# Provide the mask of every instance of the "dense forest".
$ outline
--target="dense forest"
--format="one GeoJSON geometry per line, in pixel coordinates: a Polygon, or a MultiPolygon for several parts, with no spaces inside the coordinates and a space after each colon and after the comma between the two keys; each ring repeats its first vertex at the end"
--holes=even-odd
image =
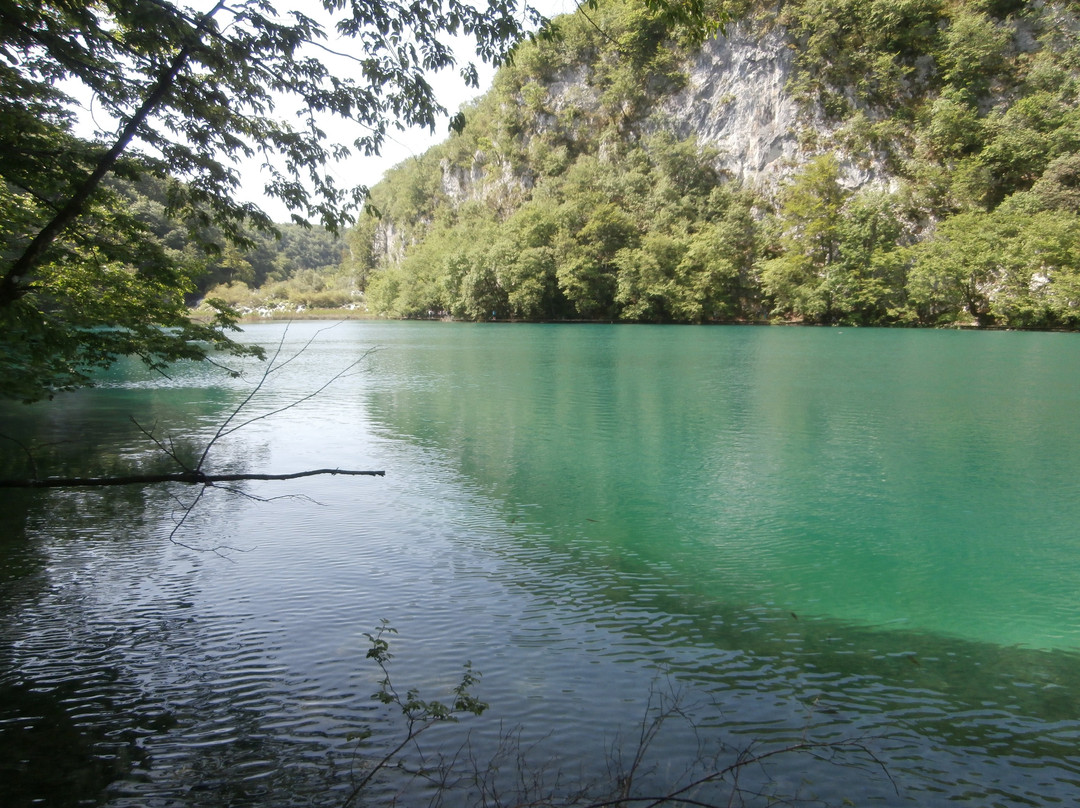
{"type": "Polygon", "coordinates": [[[335,273],[363,291],[370,311],[391,317],[672,322],[780,321],[874,325],[974,324],[1034,328],[1073,328],[1080,324],[1080,38],[1076,4],[981,0],[796,0],[779,4],[719,1],[716,11],[729,17],[725,32],[783,36],[793,63],[784,90],[801,108],[797,155],[763,181],[745,181],[723,168],[723,153],[664,113],[665,101],[690,83],[696,46],[675,40],[639,2],[606,0],[596,7],[557,19],[552,35],[520,45],[487,94],[465,110],[463,126],[446,142],[394,168],[371,193],[369,211],[346,236],[348,258],[335,273]]]}
{"type": "Polygon", "coordinates": [[[167,182],[146,174],[137,181],[112,180],[113,189],[129,212],[145,226],[147,237],[155,239],[171,258],[182,265],[191,267],[195,283],[189,298],[192,303],[211,295],[243,310],[259,310],[266,315],[279,309],[294,314],[298,308],[330,308],[355,305],[360,297],[354,279],[343,274],[345,245],[342,239],[323,228],[291,224],[277,224],[278,234],[250,230],[245,236],[253,245],[242,248],[224,239],[209,224],[202,238],[191,238],[191,222],[168,215],[167,182]],[[207,250],[206,243],[216,244],[215,248],[207,250]]]}

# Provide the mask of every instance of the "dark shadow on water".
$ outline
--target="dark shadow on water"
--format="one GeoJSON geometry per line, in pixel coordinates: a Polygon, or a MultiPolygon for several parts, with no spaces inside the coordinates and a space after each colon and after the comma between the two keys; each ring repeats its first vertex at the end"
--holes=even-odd
{"type": "Polygon", "coordinates": [[[40,687],[0,682],[0,783],[0,799],[5,808],[27,808],[44,805],[60,808],[98,804],[107,785],[139,765],[141,755],[130,728],[126,731],[101,728],[87,731],[72,714],[68,703],[79,687],[78,682],[46,691],[40,687]]]}

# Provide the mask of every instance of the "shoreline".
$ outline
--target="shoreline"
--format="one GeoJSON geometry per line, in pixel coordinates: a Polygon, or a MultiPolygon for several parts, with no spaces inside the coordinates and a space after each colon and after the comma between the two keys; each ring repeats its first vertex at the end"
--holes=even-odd
{"type": "MultiPolygon", "coordinates": [[[[599,319],[595,320],[551,320],[493,319],[479,321],[459,320],[448,317],[391,318],[371,313],[365,310],[340,308],[326,309],[311,308],[300,311],[273,310],[263,314],[249,313],[241,315],[237,321],[239,325],[264,322],[303,321],[330,321],[434,322],[455,323],[531,324],[564,324],[568,325],[593,324],[703,326],[732,326],[826,328],[948,330],[999,332],[1078,333],[1079,329],[1057,328],[1021,328],[1013,326],[981,325],[974,322],[964,323],[948,323],[936,325],[902,324],[868,326],[853,324],[830,324],[806,323],[797,321],[759,320],[712,321],[703,323],[655,322],[599,319]]],[[[192,320],[206,322],[212,318],[192,309],[191,314],[192,320]]]]}
{"type": "Polygon", "coordinates": [[[974,323],[957,323],[934,325],[899,324],[866,326],[853,324],[824,324],[762,320],[756,321],[735,321],[694,323],[599,320],[536,320],[500,319],[479,321],[457,320],[450,318],[390,318],[363,312],[343,310],[309,310],[295,313],[277,312],[269,316],[257,315],[244,315],[237,320],[238,324],[250,324],[270,322],[339,321],[422,322],[460,323],[475,324],[483,323],[512,325],[521,324],[578,325],[614,325],[711,327],[720,326],[797,328],[876,329],[949,330],[987,332],[1018,332],[1075,334],[1080,330],[1061,328],[1020,328],[1012,326],[979,325],[974,323]]]}

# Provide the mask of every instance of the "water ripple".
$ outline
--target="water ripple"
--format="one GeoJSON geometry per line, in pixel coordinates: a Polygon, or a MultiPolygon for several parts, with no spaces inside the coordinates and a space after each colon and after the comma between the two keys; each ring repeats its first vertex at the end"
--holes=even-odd
{"type": "MultiPolygon", "coordinates": [[[[331,479],[288,488],[325,504],[296,500],[256,503],[212,491],[183,534],[193,546],[243,548],[229,560],[169,544],[173,503],[166,493],[48,494],[25,501],[0,585],[0,759],[26,765],[17,785],[5,776],[7,806],[72,794],[115,807],[339,805],[357,770],[402,736],[399,720],[370,698],[382,674],[365,659],[367,632],[392,619],[395,681],[430,698],[451,699],[466,659],[484,674],[478,692],[492,707],[483,717],[433,731],[434,750],[458,752],[468,730],[469,754],[483,761],[503,748],[510,725],[538,768],[550,762],[588,778],[606,774],[607,751],[630,741],[651,704],[679,693],[697,726],[671,725],[654,751],[657,771],[675,769],[705,746],[725,761],[752,744],[771,749],[802,739],[870,738],[903,790],[858,768],[782,758],[768,772],[774,787],[839,804],[854,794],[871,803],[926,806],[1067,803],[1080,781],[1076,655],[972,639],[975,622],[987,625],[995,604],[933,604],[925,591],[942,569],[913,538],[943,524],[964,535],[988,527],[980,515],[939,509],[915,514],[908,504],[980,464],[897,467],[888,424],[920,451],[949,449],[982,433],[978,422],[925,434],[884,396],[862,410],[832,397],[825,367],[808,376],[796,345],[762,359],[744,336],[708,332],[714,350],[757,359],[737,372],[699,348],[678,350],[664,329],[626,356],[614,349],[624,333],[604,331],[571,363],[537,354],[538,381],[507,382],[513,338],[461,347],[430,339],[431,365],[383,354],[378,377],[357,379],[330,399],[332,412],[294,413],[225,450],[222,464],[292,470],[309,462],[330,433],[342,458],[376,462],[392,472],[374,485],[331,479]],[[667,367],[683,366],[706,394],[658,382],[667,367]],[[863,524],[870,512],[887,516],[879,532],[863,524]],[[793,503],[789,483],[814,494],[793,503]],[[455,398],[471,385],[481,385],[485,395],[455,398]],[[889,578],[895,568],[909,576],[903,588],[889,578]],[[372,730],[359,749],[351,734],[372,730]]],[[[192,380],[191,395],[214,407],[189,422],[195,434],[213,424],[237,393],[192,380]]],[[[1027,637],[1033,614],[1075,603],[1056,590],[992,630],[1027,637]]],[[[99,391],[113,413],[120,402],[163,408],[146,382],[99,391]]],[[[940,543],[985,591],[993,579],[981,559],[943,533],[940,543]]],[[[847,355],[862,387],[882,384],[879,364],[847,355]]],[[[1008,513],[1026,512],[1028,495],[990,486],[1008,513]]],[[[315,361],[312,374],[331,368],[348,349],[339,342],[315,361]]],[[[390,777],[373,788],[371,799],[399,797],[404,784],[390,777]]],[[[1036,444],[1054,454],[1016,407],[1008,409],[1036,444]]],[[[1029,583],[1048,571],[1035,563],[1013,570],[1029,583]]],[[[139,457],[131,436],[116,437],[118,455],[139,457]]],[[[289,377],[279,396],[285,401],[310,379],[289,377]]],[[[923,411],[943,405],[925,390],[923,411]]],[[[1060,531],[1047,530],[1047,541],[1068,545],[1060,531]]],[[[551,352],[565,336],[544,333],[551,352]]],[[[392,343],[405,331],[378,331],[392,343]]]]}

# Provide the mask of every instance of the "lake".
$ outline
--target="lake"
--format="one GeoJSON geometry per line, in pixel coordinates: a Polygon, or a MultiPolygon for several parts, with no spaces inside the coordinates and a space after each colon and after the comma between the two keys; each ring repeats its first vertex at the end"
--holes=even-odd
{"type": "MultiPolygon", "coordinates": [[[[238,420],[262,416],[213,445],[210,471],[282,473],[320,468],[386,470],[385,478],[328,476],[209,489],[181,522],[194,491],[179,485],[0,493],[0,805],[340,806],[372,760],[404,736],[401,719],[372,698],[382,675],[365,653],[381,620],[392,624],[390,673],[397,688],[448,701],[467,661],[483,675],[474,692],[490,705],[484,715],[436,727],[407,758],[414,768],[452,757],[460,779],[438,791],[399,770],[377,778],[361,796],[371,803],[472,805],[497,786],[511,805],[515,782],[560,794],[611,778],[613,757],[631,763],[644,726],[662,710],[670,711],[636,772],[643,793],[658,794],[749,754],[853,739],[874,757],[840,746],[788,752],[740,770],[735,804],[759,805],[779,795],[815,805],[1009,806],[1070,804],[1080,793],[1080,336],[1069,334],[853,329],[347,322],[249,325],[244,338],[300,356],[270,376],[238,420]],[[361,364],[313,398],[301,400],[361,356],[361,364]]],[[[167,379],[125,362],[88,389],[40,406],[0,408],[0,431],[30,447],[40,474],[95,474],[164,467],[149,433],[182,456],[195,455],[257,383],[262,369],[250,362],[238,380],[203,365],[178,366],[167,379]]],[[[10,440],[0,442],[3,476],[28,475],[24,450],[10,440]]],[[[730,777],[700,798],[727,805],[730,777]]]]}

